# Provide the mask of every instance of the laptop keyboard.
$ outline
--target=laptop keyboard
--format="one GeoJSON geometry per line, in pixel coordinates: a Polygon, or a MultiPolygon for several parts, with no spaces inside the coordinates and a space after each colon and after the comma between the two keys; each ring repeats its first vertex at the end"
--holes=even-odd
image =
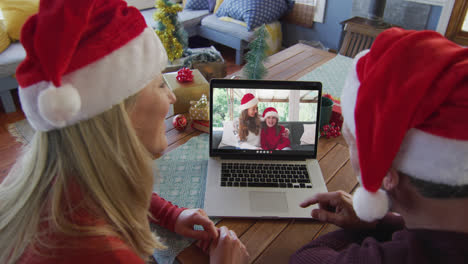
{"type": "Polygon", "coordinates": [[[222,163],[221,186],[226,187],[259,187],[282,188],[312,188],[306,165],[298,164],[268,164],[246,163],[222,163]]]}

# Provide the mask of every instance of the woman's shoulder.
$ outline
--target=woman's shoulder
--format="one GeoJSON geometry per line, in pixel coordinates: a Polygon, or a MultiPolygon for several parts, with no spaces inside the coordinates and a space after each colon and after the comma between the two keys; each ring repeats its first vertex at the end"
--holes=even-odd
{"type": "Polygon", "coordinates": [[[74,245],[65,246],[66,242],[62,245],[54,249],[48,249],[44,253],[41,249],[39,254],[37,254],[37,250],[29,247],[18,263],[25,264],[56,264],[67,263],[71,264],[94,263],[118,263],[145,264],[144,260],[141,258],[119,239],[115,237],[105,236],[100,236],[98,237],[86,237],[79,239],[78,243],[74,245]]]}

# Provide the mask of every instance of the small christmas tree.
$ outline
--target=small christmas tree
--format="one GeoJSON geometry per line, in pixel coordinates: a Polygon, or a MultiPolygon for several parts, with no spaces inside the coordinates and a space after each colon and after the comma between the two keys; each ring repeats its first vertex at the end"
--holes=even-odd
{"type": "Polygon", "coordinates": [[[255,33],[256,37],[249,45],[249,52],[245,56],[246,64],[244,68],[244,75],[249,79],[262,79],[267,74],[267,70],[263,64],[267,56],[266,52],[268,48],[268,45],[266,41],[267,31],[265,25],[262,25],[255,33]]]}
{"type": "Polygon", "coordinates": [[[188,45],[188,36],[182,25],[178,19],[177,13],[182,10],[182,7],[167,0],[157,0],[156,5],[157,11],[153,15],[154,20],[158,22],[157,29],[155,30],[161,41],[163,45],[166,50],[169,60],[172,61],[181,57],[182,57],[184,51],[188,45]]]}

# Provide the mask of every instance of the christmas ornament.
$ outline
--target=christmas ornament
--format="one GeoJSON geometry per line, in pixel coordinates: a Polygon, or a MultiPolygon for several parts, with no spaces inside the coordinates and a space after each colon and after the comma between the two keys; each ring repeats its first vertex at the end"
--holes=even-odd
{"type": "Polygon", "coordinates": [[[182,82],[192,82],[193,80],[193,75],[192,70],[189,69],[184,67],[185,68],[180,69],[177,73],[177,78],[176,76],[177,81],[182,82]]]}
{"type": "Polygon", "coordinates": [[[266,25],[262,25],[255,33],[256,38],[248,45],[250,51],[245,55],[246,64],[243,69],[245,76],[249,79],[263,79],[267,73],[267,70],[263,64],[267,56],[268,45],[266,41],[267,34],[266,25]]]}
{"type": "Polygon", "coordinates": [[[325,136],[328,139],[332,137],[336,138],[337,137],[341,135],[341,127],[335,124],[337,123],[334,122],[332,122],[329,124],[324,125],[321,132],[321,136],[325,136]]]}
{"type": "Polygon", "coordinates": [[[164,46],[170,61],[174,61],[174,60],[182,57],[184,50],[188,45],[188,35],[187,33],[178,19],[178,12],[182,11],[182,7],[167,0],[157,0],[156,5],[157,11],[153,15],[154,20],[158,23],[157,27],[156,32],[164,46]]]}
{"type": "Polygon", "coordinates": [[[187,120],[185,116],[181,114],[177,114],[173,119],[173,121],[172,123],[174,128],[179,131],[184,131],[187,126],[187,120]]]}

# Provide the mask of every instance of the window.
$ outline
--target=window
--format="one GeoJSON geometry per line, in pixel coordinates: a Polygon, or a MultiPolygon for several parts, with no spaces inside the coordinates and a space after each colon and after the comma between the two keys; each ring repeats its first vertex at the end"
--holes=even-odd
{"type": "Polygon", "coordinates": [[[307,27],[311,27],[315,21],[316,22],[323,23],[325,10],[326,0],[295,0],[295,3],[293,9],[286,17],[286,21],[295,24],[301,25],[307,27]]]}
{"type": "Polygon", "coordinates": [[[296,4],[301,4],[314,7],[313,16],[313,21],[316,22],[323,23],[325,8],[326,0],[296,0],[295,3],[296,4]]]}
{"type": "Polygon", "coordinates": [[[456,0],[453,7],[452,13],[450,18],[445,36],[449,39],[461,45],[468,46],[468,22],[467,18],[468,6],[468,1],[462,0],[456,0]]]}

